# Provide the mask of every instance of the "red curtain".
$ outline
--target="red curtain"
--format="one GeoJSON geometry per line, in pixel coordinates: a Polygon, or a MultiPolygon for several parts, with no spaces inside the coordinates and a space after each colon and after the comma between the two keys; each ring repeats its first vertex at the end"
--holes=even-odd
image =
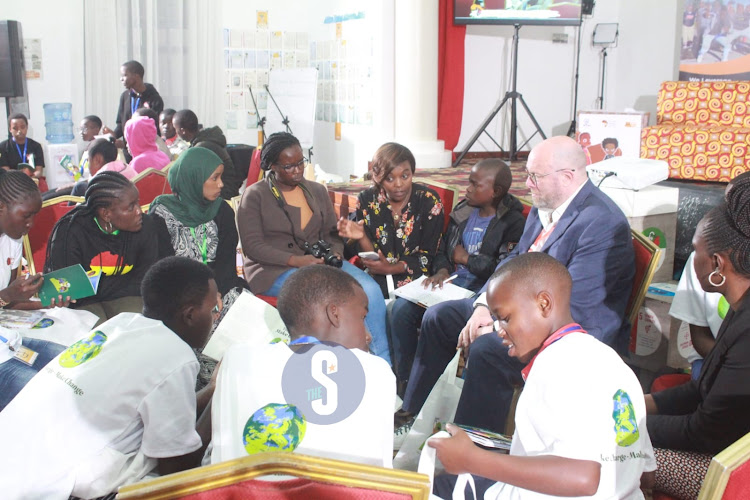
{"type": "Polygon", "coordinates": [[[439,9],[439,34],[438,43],[439,47],[438,74],[438,127],[437,134],[439,139],[445,141],[445,148],[452,151],[457,145],[460,136],[463,106],[464,82],[464,42],[466,30],[466,26],[458,26],[453,24],[454,0],[440,0],[439,9]]]}

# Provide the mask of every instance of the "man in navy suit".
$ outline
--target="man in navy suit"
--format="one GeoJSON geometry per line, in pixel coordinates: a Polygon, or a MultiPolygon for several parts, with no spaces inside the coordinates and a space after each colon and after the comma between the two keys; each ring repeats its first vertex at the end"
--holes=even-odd
{"type": "MultiPolygon", "coordinates": [[[[534,206],[529,215],[519,244],[498,267],[519,254],[531,251],[545,252],[565,264],[573,279],[571,306],[574,319],[593,336],[624,354],[627,347],[630,327],[624,316],[633,283],[635,264],[629,224],[621,210],[604,194],[587,179],[585,154],[574,140],[567,137],[553,137],[542,142],[529,153],[526,186],[530,189],[534,206]]],[[[404,399],[403,410],[405,416],[418,413],[434,385],[459,346],[470,346],[465,382],[455,419],[457,423],[476,426],[502,432],[513,395],[513,386],[522,384],[521,371],[524,365],[507,354],[508,348],[494,332],[492,320],[482,288],[479,298],[445,302],[429,308],[423,317],[417,352],[404,399]]]]}

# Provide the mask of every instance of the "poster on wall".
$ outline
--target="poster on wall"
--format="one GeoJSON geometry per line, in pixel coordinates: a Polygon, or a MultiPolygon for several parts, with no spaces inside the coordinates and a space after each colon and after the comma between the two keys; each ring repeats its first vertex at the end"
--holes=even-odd
{"type": "Polygon", "coordinates": [[[750,0],[681,0],[683,9],[679,10],[681,17],[681,47],[679,79],[689,81],[721,81],[750,80],[750,0]]]}
{"type": "Polygon", "coordinates": [[[641,129],[648,124],[649,113],[640,112],[579,111],[577,120],[578,128],[576,135],[576,139],[586,154],[588,163],[595,163],[619,156],[638,158],[640,154],[641,129]]]}
{"type": "Polygon", "coordinates": [[[42,79],[42,64],[41,43],[41,39],[28,39],[24,38],[24,50],[25,78],[28,80],[42,79]]]}

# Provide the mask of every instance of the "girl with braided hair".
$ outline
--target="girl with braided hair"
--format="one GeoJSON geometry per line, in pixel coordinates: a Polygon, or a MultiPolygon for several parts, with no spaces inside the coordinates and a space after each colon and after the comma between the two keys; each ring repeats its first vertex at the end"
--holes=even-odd
{"type": "Polygon", "coordinates": [[[726,195],[726,202],[710,211],[699,223],[693,238],[694,256],[694,270],[703,291],[723,294],[729,308],[719,330],[715,344],[704,360],[699,379],[646,396],[648,430],[654,447],[658,464],[656,479],[658,489],[682,497],[696,496],[711,457],[718,453],[750,431],[750,292],[750,184],[747,177],[734,182],[726,195]],[[686,464],[694,464],[693,471],[685,468],[686,464]],[[688,491],[692,479],[693,491],[688,491]]]}
{"type": "MultiPolygon", "coordinates": [[[[247,188],[243,194],[238,211],[237,224],[244,254],[244,273],[252,293],[277,296],[285,280],[299,268],[311,265],[335,264],[330,260],[305,250],[322,240],[329,245],[330,252],[325,255],[337,255],[340,260],[344,246],[337,229],[337,220],[327,189],[320,184],[305,180],[303,176],[305,161],[300,143],[292,134],[280,132],[271,135],[264,144],[261,153],[261,168],[268,173],[265,182],[258,182],[247,188]]],[[[372,336],[371,352],[391,363],[385,321],[385,303],[379,285],[367,273],[347,262],[343,262],[342,270],[353,277],[363,288],[368,298],[369,310],[365,322],[372,336]]]]}
{"type": "MultiPolygon", "coordinates": [[[[41,274],[25,277],[18,277],[22,251],[21,237],[29,232],[42,205],[41,195],[34,181],[22,171],[7,171],[0,169],[0,308],[35,309],[41,308],[41,302],[29,302],[30,297],[38,291],[44,281],[41,274]]],[[[63,350],[64,346],[43,340],[23,338],[11,329],[2,333],[3,338],[0,344],[0,411],[9,403],[36,373],[63,350]],[[11,349],[17,349],[21,343],[25,347],[39,354],[31,365],[10,361],[14,353],[11,349]]],[[[59,302],[62,297],[57,297],[57,304],[68,305],[68,301],[59,302]]]]}
{"type": "Polygon", "coordinates": [[[165,223],[162,218],[142,213],[137,188],[119,172],[100,172],[91,179],[85,193],[85,201],[60,219],[56,224],[50,236],[45,265],[46,272],[80,263],[86,271],[92,270],[101,271],[101,277],[96,296],[78,300],[74,307],[86,309],[96,314],[102,322],[122,312],[141,312],[143,303],[140,294],[140,287],[143,276],[153,264],[162,258],[174,254],[165,223]]]}

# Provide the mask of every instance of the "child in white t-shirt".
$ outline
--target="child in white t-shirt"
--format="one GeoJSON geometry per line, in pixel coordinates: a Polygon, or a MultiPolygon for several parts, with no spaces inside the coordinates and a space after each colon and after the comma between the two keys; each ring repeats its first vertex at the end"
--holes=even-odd
{"type": "Polygon", "coordinates": [[[329,266],[317,265],[302,268],[288,278],[278,297],[278,310],[292,338],[291,345],[279,343],[260,346],[236,345],[229,348],[222,359],[212,406],[213,426],[211,464],[266,451],[284,451],[391,467],[393,454],[393,412],[395,400],[395,376],[385,361],[366,352],[371,338],[363,321],[368,311],[367,297],[361,286],[345,272],[329,266]]]}
{"type": "Polygon", "coordinates": [[[66,499],[71,495],[84,498],[98,497],[116,491],[119,486],[140,480],[157,467],[160,473],[171,473],[198,465],[210,432],[210,415],[201,415],[212,394],[212,385],[196,396],[194,389],[199,365],[191,348],[203,346],[208,338],[218,295],[212,271],[204,265],[186,258],[170,257],[155,264],[145,275],[141,290],[144,302],[143,314],[123,313],[111,319],[61,353],[36,375],[0,414],[0,428],[5,429],[0,457],[0,488],[3,498],[25,498],[66,499]]]}
{"type": "MultiPolygon", "coordinates": [[[[589,335],[573,319],[570,312],[571,277],[565,267],[555,259],[543,253],[527,253],[515,258],[495,273],[489,282],[488,305],[496,321],[497,329],[509,349],[509,354],[528,364],[523,371],[525,386],[518,403],[515,419],[516,427],[509,456],[484,450],[474,445],[465,432],[449,424],[447,429],[453,437],[428,441],[449,473],[470,473],[476,476],[477,489],[488,499],[539,499],[560,496],[584,497],[595,499],[643,499],[639,481],[644,472],[655,470],[654,455],[647,431],[644,397],[638,379],[613,350],[589,335]]],[[[441,476],[436,479],[435,492],[438,496],[451,495],[456,476],[441,476]]]]}

